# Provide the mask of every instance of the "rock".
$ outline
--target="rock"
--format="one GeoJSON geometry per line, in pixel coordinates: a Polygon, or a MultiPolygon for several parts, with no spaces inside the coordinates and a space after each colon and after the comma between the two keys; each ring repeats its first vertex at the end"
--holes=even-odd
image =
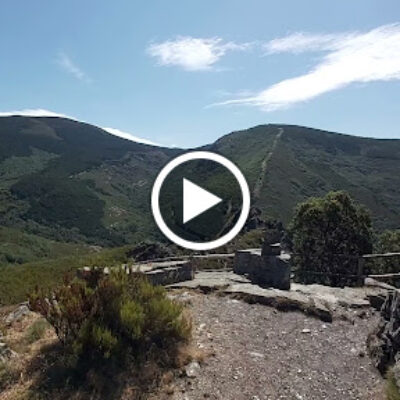
{"type": "Polygon", "coordinates": [[[367,297],[372,307],[376,310],[380,311],[385,301],[385,296],[382,294],[370,294],[372,295],[367,295],[367,297]]]}
{"type": "Polygon", "coordinates": [[[7,344],[3,342],[0,342],[0,362],[5,362],[14,357],[15,355],[16,357],[16,353],[10,349],[9,348],[7,344]]]}
{"type": "Polygon", "coordinates": [[[257,358],[264,358],[264,354],[263,354],[256,352],[249,352],[249,356],[250,355],[257,358]]]}
{"type": "Polygon", "coordinates": [[[310,334],[311,332],[311,330],[309,329],[303,329],[302,332],[304,334],[310,334]]]}
{"type": "Polygon", "coordinates": [[[392,366],[400,357],[400,292],[396,291],[391,293],[389,292],[383,305],[381,311],[381,318],[376,328],[369,336],[367,342],[367,347],[372,360],[376,368],[383,374],[387,371],[388,367],[392,366]]]}
{"type": "Polygon", "coordinates": [[[19,305],[17,309],[12,312],[5,318],[5,322],[7,326],[11,326],[14,322],[21,320],[24,316],[29,314],[30,312],[27,303],[21,303],[23,304],[19,305]]]}
{"type": "Polygon", "coordinates": [[[186,376],[190,378],[194,378],[198,376],[199,373],[201,368],[199,363],[197,361],[193,361],[185,367],[185,372],[186,376]]]}
{"type": "Polygon", "coordinates": [[[127,256],[133,259],[138,262],[143,261],[170,257],[174,255],[173,251],[168,247],[162,244],[155,242],[141,242],[128,251],[127,256]]]}

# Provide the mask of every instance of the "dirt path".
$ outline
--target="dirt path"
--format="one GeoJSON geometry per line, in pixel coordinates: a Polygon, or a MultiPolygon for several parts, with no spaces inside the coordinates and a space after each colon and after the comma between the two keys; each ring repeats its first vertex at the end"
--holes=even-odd
{"type": "Polygon", "coordinates": [[[368,400],[384,400],[383,380],[373,368],[365,351],[366,337],[371,327],[375,322],[377,316],[368,314],[362,318],[355,314],[354,321],[335,320],[331,325],[297,312],[279,312],[269,307],[255,304],[251,305],[244,302],[210,294],[206,295],[190,292],[188,296],[196,328],[194,339],[201,348],[212,351],[214,355],[207,358],[194,378],[182,377],[176,382],[174,393],[166,398],[177,400],[215,399],[228,400],[274,400],[279,399],[312,400],[316,399],[345,400],[359,399],[368,400]]]}
{"type": "Polygon", "coordinates": [[[260,195],[260,192],[264,183],[264,181],[267,170],[268,163],[272,156],[279,140],[284,130],[283,128],[278,128],[278,132],[275,138],[274,139],[271,149],[266,155],[262,162],[260,174],[253,191],[253,197],[254,199],[258,199],[260,195]]]}

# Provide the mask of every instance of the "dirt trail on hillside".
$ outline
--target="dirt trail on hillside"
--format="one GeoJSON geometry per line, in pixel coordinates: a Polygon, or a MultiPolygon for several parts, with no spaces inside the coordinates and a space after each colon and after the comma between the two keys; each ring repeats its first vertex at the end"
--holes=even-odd
{"type": "Polygon", "coordinates": [[[384,400],[384,381],[372,366],[366,352],[365,345],[367,334],[376,321],[378,315],[372,315],[368,312],[354,311],[353,321],[337,320],[330,324],[295,312],[279,312],[269,307],[255,304],[251,305],[244,302],[210,294],[206,295],[189,292],[184,295],[189,301],[195,324],[194,340],[205,352],[209,351],[215,355],[208,357],[198,370],[194,372],[195,378],[181,377],[174,383],[174,394],[157,394],[156,399],[190,400],[209,399],[234,400],[274,400],[278,399],[311,400],[350,400],[354,399],[373,400],[384,400]]]}
{"type": "Polygon", "coordinates": [[[278,132],[273,142],[271,149],[266,155],[262,162],[261,167],[259,178],[258,178],[253,191],[253,199],[256,199],[255,200],[259,198],[262,187],[263,186],[268,164],[274,152],[279,140],[283,134],[284,130],[283,128],[278,128],[278,132]]]}

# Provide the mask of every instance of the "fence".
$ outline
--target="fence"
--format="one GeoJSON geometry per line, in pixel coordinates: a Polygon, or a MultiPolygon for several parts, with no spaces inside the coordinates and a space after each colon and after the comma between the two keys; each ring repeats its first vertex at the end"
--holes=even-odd
{"type": "MultiPolygon", "coordinates": [[[[343,278],[343,281],[352,282],[352,285],[359,286],[363,286],[366,278],[370,278],[381,281],[393,283],[394,280],[399,280],[399,286],[400,284],[400,272],[396,273],[376,274],[368,274],[366,270],[366,262],[369,260],[391,258],[399,258],[400,262],[400,253],[394,252],[381,254],[366,254],[361,256],[353,255],[336,254],[331,256],[337,258],[342,258],[345,260],[354,260],[354,267],[348,273],[344,274],[335,273],[323,271],[304,270],[300,271],[303,276],[310,277],[310,282],[315,281],[319,281],[318,276],[322,277],[343,278]]],[[[292,253],[291,256],[296,256],[296,253],[292,253]]],[[[399,265],[399,272],[400,270],[400,263],[399,265]]],[[[296,271],[294,271],[295,275],[296,271]]]]}

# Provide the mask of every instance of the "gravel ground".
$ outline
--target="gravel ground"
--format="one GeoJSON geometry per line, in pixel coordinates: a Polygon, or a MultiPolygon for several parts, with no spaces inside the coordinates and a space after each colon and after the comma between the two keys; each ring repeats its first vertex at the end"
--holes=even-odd
{"type": "Polygon", "coordinates": [[[206,351],[210,350],[214,355],[207,357],[199,369],[194,364],[193,377],[180,377],[175,383],[174,393],[168,395],[168,399],[179,400],[214,399],[233,400],[274,400],[278,399],[313,400],[327,399],[338,400],[358,399],[369,400],[384,400],[384,382],[372,366],[366,352],[365,345],[367,334],[376,321],[377,315],[354,313],[353,321],[337,320],[330,324],[306,316],[299,312],[279,312],[272,308],[255,304],[251,305],[244,302],[210,294],[206,295],[193,292],[187,295],[195,324],[195,342],[206,351]]]}

